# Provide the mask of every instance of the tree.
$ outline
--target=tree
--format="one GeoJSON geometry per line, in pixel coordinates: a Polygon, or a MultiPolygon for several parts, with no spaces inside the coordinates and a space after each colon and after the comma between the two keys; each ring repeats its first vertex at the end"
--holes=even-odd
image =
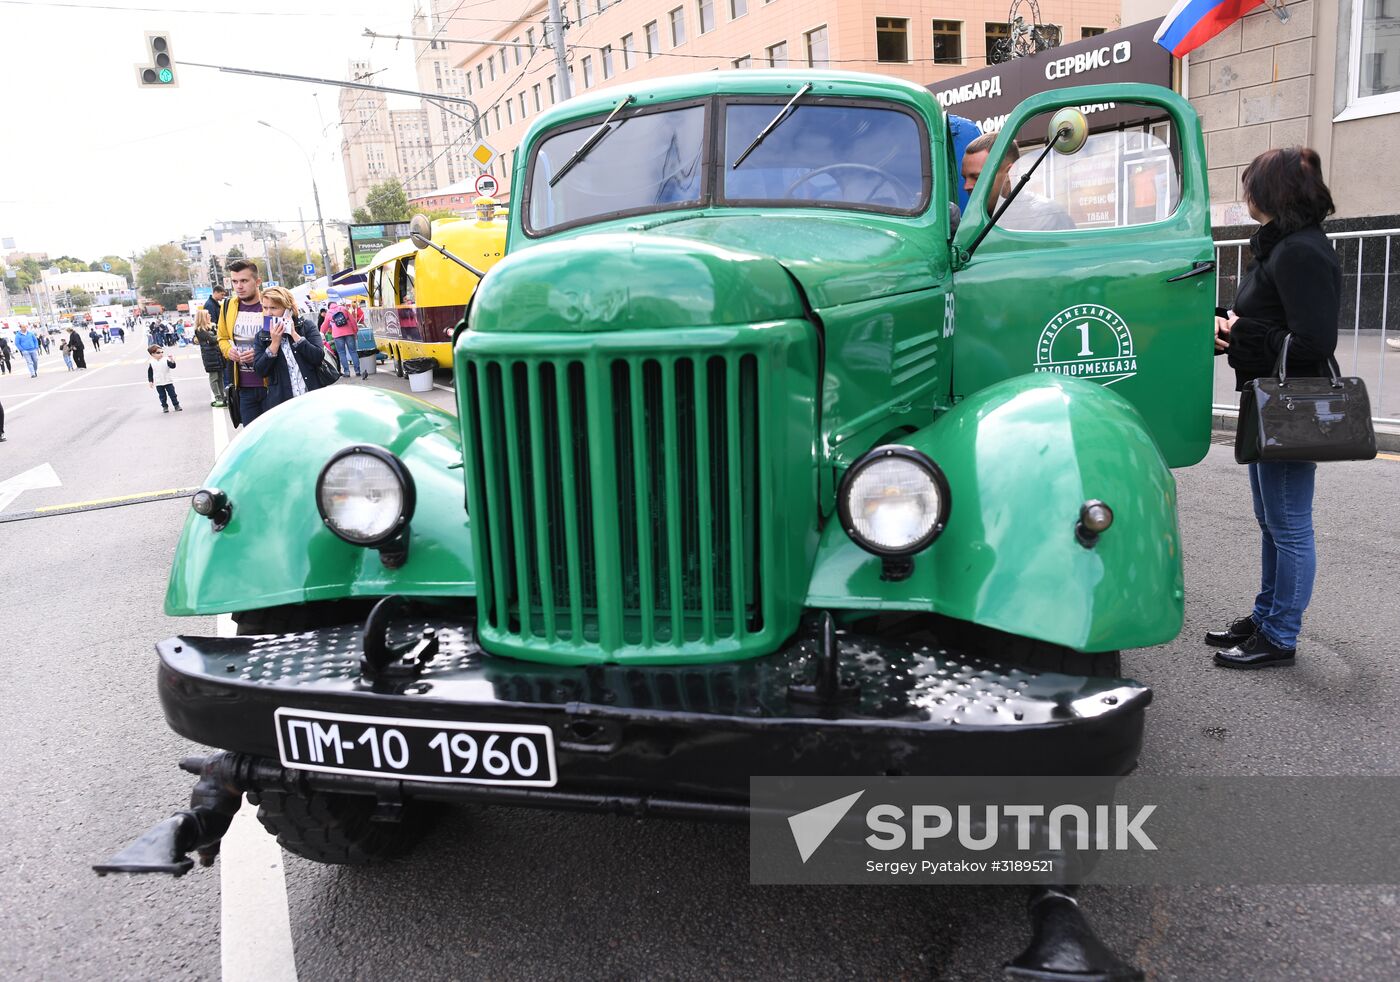
{"type": "Polygon", "coordinates": [[[244,258],[244,252],[237,246],[233,246],[228,250],[227,259],[230,260],[244,258]]]}
{"type": "Polygon", "coordinates": [[[398,222],[407,221],[411,214],[405,189],[401,181],[396,177],[372,186],[368,193],[365,207],[355,209],[352,215],[354,223],[359,224],[398,222]]]}
{"type": "Polygon", "coordinates": [[[458,212],[445,208],[426,210],[417,212],[417,214],[422,214],[430,220],[444,219],[461,217],[458,212]]]}
{"type": "Polygon", "coordinates": [[[139,256],[137,262],[138,271],[137,278],[140,293],[167,308],[173,308],[190,298],[188,257],[179,247],[171,244],[150,247],[139,256]]]}
{"type": "Polygon", "coordinates": [[[93,301],[92,296],[84,290],[80,288],[73,288],[63,292],[68,306],[75,310],[81,310],[91,306],[93,301]]]}
{"type": "Polygon", "coordinates": [[[88,267],[89,271],[106,271],[125,278],[130,282],[131,278],[131,266],[128,260],[116,255],[107,255],[90,263],[88,267]],[[111,270],[103,270],[104,263],[109,266],[111,270]]]}

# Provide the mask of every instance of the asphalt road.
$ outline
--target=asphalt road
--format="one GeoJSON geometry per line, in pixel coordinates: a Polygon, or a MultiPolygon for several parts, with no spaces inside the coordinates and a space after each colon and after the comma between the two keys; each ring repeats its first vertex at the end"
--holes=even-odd
{"type": "MultiPolygon", "coordinates": [[[[886,978],[987,979],[1026,942],[1022,891],[1012,888],[790,888],[749,886],[745,828],[474,807],[451,813],[409,861],[373,871],[328,868],[286,856],[286,884],[297,973],[303,979],[886,978]]],[[[221,973],[220,867],[176,879],[94,877],[87,867],[187,801],[191,780],[173,765],[194,748],[167,731],[154,699],[152,642],[175,633],[215,633],[210,618],[175,621],[161,614],[164,579],[188,505],[176,499],[0,524],[0,568],[7,598],[0,612],[0,763],[0,977],[22,979],[217,978],[221,973]]],[[[1258,563],[1246,478],[1225,447],[1213,447],[1205,463],[1178,473],[1187,565],[1188,617],[1181,641],[1125,655],[1126,671],[1156,688],[1141,770],[1153,774],[1400,774],[1400,603],[1400,461],[1329,465],[1319,475],[1318,518],[1321,573],[1295,670],[1234,674],[1211,668],[1199,634],[1246,609],[1258,563]]],[[[1400,953],[1400,888],[1086,889],[1083,905],[1107,942],[1159,979],[1391,979],[1400,953]]],[[[213,461],[216,422],[194,351],[183,353],[176,377],[186,412],[163,415],[144,381],[143,352],[133,343],[97,351],[81,379],[51,355],[38,378],[0,376],[8,442],[0,446],[0,482],[49,463],[62,485],[24,492],[1,513],[196,486],[213,461]]],[[[381,373],[370,384],[406,389],[406,383],[381,373]]],[[[450,406],[450,393],[434,390],[429,400],[450,406]]]]}

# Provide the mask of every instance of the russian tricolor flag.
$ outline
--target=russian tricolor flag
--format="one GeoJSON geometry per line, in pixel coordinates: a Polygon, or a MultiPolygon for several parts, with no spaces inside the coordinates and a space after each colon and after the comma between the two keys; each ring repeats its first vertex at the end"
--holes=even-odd
{"type": "Polygon", "coordinates": [[[1179,0],[1163,20],[1154,37],[1155,41],[1179,58],[1208,41],[1254,8],[1262,4],[1265,0],[1179,0]]]}

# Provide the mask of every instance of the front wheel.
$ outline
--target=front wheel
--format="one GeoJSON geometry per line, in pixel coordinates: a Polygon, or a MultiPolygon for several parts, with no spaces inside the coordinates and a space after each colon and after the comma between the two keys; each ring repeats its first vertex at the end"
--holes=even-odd
{"type": "Polygon", "coordinates": [[[386,862],[406,855],[415,847],[429,828],[431,813],[423,802],[405,801],[400,820],[390,822],[373,820],[376,801],[373,797],[311,790],[304,794],[271,790],[248,793],[248,800],[258,807],[257,818],[284,849],[300,857],[323,864],[357,866],[386,862]]]}

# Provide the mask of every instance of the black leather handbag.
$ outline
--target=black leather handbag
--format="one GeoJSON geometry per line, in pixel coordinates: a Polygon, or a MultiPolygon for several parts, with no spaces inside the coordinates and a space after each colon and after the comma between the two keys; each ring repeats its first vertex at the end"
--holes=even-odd
{"type": "Polygon", "coordinates": [[[1241,399],[1235,449],[1235,460],[1241,464],[1262,461],[1309,461],[1368,460],[1376,457],[1377,449],[1368,394],[1362,378],[1341,376],[1335,357],[1327,359],[1331,378],[1287,377],[1287,357],[1292,335],[1286,337],[1273,374],[1246,382],[1241,399]]]}

